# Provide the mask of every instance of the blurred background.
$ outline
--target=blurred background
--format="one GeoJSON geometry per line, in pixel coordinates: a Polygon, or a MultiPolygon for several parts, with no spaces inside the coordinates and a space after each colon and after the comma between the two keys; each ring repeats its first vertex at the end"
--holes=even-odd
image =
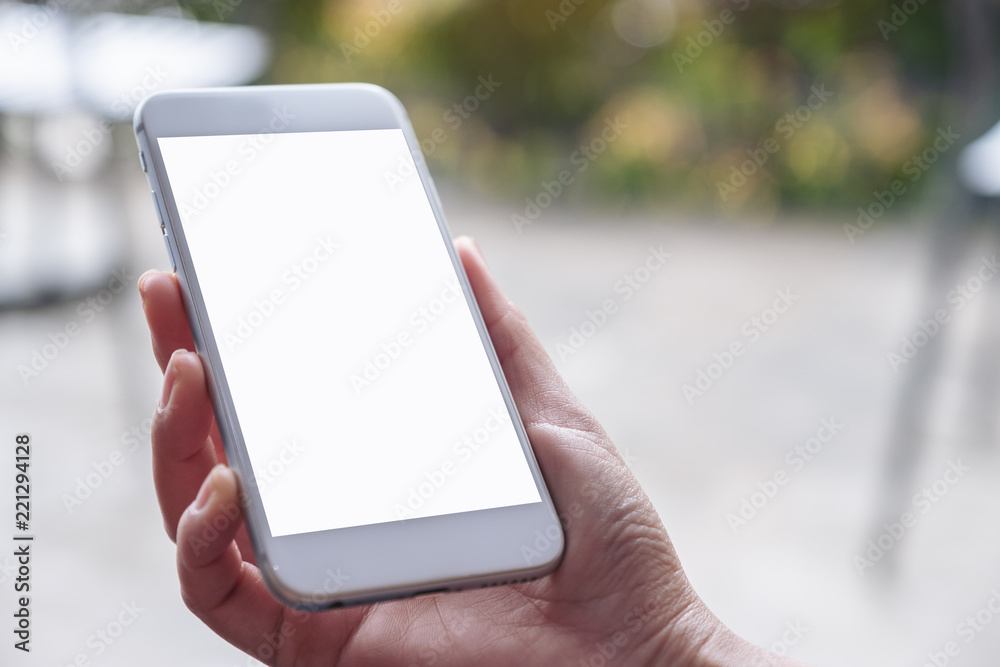
{"type": "MultiPolygon", "coordinates": [[[[836,0],[560,0],[489,2],[458,0],[108,0],[0,4],[0,436],[8,453],[18,432],[33,436],[34,652],[27,657],[4,645],[15,664],[256,665],[200,625],[179,600],[172,546],[162,531],[150,476],[149,423],[161,386],[134,285],[144,269],[168,267],[129,121],[139,100],[158,89],[267,83],[369,81],[391,88],[408,108],[455,233],[474,234],[507,292],[526,314],[568,382],[601,420],[653,500],[699,593],[727,624],[751,641],[820,665],[995,665],[1000,646],[1000,527],[1000,308],[996,197],[1000,192],[1000,107],[997,103],[997,2],[990,0],[840,2],[836,0]],[[671,256],[654,272],[645,262],[654,250],[671,256]]],[[[0,614],[13,613],[13,557],[0,555],[0,614]]],[[[13,497],[13,455],[0,482],[2,498],[13,497]]]]}

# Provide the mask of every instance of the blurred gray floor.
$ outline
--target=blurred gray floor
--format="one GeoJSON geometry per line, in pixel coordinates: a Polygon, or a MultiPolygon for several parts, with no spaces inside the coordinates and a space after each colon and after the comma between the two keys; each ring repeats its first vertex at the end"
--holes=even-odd
{"type": "MultiPolygon", "coordinates": [[[[962,632],[959,625],[984,607],[1000,584],[1000,469],[994,420],[981,419],[996,402],[976,385],[976,370],[1000,353],[1000,343],[976,339],[998,315],[993,282],[942,329],[943,363],[934,386],[934,408],[925,415],[927,441],[912,494],[933,483],[958,458],[971,469],[891,547],[891,555],[859,574],[854,557],[864,554],[878,515],[886,447],[905,370],[895,374],[885,357],[931,313],[921,312],[928,237],[919,223],[880,222],[851,245],[837,220],[726,224],[656,214],[628,215],[550,209],[519,233],[509,219],[515,207],[483,203],[447,189],[442,195],[453,233],[474,234],[509,296],[521,306],[570,384],[603,422],[657,506],[697,590],[722,619],[748,639],[826,665],[922,665],[953,640],[960,652],[948,664],[993,666],[1000,651],[1000,626],[962,632]],[[746,350],[692,405],[682,390],[737,340],[746,350]],[[727,518],[780,470],[786,482],[735,534],[727,518]],[[785,455],[814,436],[825,418],[844,426],[798,471],[785,455]],[[672,256],[628,301],[617,281],[634,274],[655,246],[672,256]],[[755,341],[740,329],[771,306],[779,289],[798,297],[755,341]],[[617,308],[600,328],[583,324],[609,298],[617,308]],[[573,327],[591,337],[573,338],[573,327]]],[[[158,376],[134,287],[117,297],[27,386],[15,370],[70,321],[82,322],[78,301],[37,311],[0,314],[0,451],[11,452],[14,432],[32,434],[36,543],[33,652],[13,664],[71,664],[81,653],[95,665],[254,665],[203,627],[179,600],[171,545],[162,530],[151,484],[147,421],[160,392],[158,376]],[[81,505],[67,510],[64,498],[117,449],[124,459],[81,505]],[[132,602],[143,611],[110,645],[100,636],[132,602]]],[[[166,267],[166,257],[143,176],[136,168],[128,175],[124,206],[109,205],[128,227],[132,281],[147,267],[166,267]]],[[[0,617],[11,619],[11,558],[0,556],[0,617]]],[[[985,237],[969,250],[968,274],[996,245],[985,237]]],[[[0,499],[12,498],[11,474],[0,477],[0,499]]],[[[0,225],[20,214],[0,199],[0,225]]]]}

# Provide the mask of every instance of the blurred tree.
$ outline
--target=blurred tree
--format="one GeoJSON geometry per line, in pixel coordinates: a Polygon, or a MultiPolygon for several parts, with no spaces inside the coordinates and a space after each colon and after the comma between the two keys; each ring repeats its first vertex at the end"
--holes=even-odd
{"type": "Polygon", "coordinates": [[[942,117],[951,52],[942,0],[899,0],[862,3],[833,0],[714,0],[510,0],[506,2],[459,0],[187,0],[187,8],[204,19],[219,20],[222,5],[231,9],[223,19],[257,22],[274,34],[278,54],[270,79],[275,82],[372,81],[394,90],[408,106],[431,166],[480,189],[531,197],[565,169],[573,176],[566,199],[601,197],[725,210],[772,210],[792,206],[841,205],[852,209],[876,188],[902,175],[908,159],[932,141],[942,117]],[[617,116],[621,128],[612,139],[608,128],[617,116]]]}

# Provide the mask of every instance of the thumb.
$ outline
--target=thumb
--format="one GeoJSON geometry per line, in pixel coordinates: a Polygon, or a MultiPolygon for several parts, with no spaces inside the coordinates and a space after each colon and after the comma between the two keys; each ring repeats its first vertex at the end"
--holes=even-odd
{"type": "Polygon", "coordinates": [[[609,487],[631,477],[624,463],[599,423],[566,386],[541,343],[531,330],[524,316],[503,293],[488,269],[481,253],[471,238],[459,237],[455,244],[492,340],[493,345],[548,486],[561,513],[566,513],[574,503],[582,502],[585,493],[587,505],[614,490],[609,487]]]}

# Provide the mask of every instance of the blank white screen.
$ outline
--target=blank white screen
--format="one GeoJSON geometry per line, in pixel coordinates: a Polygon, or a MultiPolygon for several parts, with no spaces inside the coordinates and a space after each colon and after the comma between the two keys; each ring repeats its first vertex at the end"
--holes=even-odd
{"type": "Polygon", "coordinates": [[[538,502],[540,498],[469,309],[457,285],[457,276],[400,129],[383,130],[161,138],[159,145],[186,239],[272,534],[277,536],[538,502]]]}

